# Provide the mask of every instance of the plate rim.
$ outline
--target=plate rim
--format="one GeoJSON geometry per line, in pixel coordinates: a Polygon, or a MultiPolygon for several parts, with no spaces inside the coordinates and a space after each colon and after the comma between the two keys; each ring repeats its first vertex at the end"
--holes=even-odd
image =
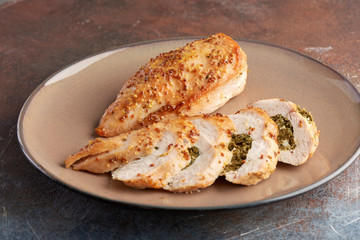
{"type": "MultiPolygon", "coordinates": [[[[179,210],[184,211],[222,210],[231,209],[239,209],[250,208],[269,204],[293,198],[300,195],[315,189],[335,178],[350,166],[360,155],[360,144],[347,161],[333,172],[327,176],[307,186],[285,194],[267,199],[240,204],[232,204],[216,206],[198,207],[191,207],[147,204],[135,203],[130,201],[116,200],[94,194],[78,188],[70,184],[64,182],[59,179],[40,164],[35,159],[27,148],[25,143],[22,124],[28,108],[32,100],[42,88],[46,86],[46,83],[59,73],[78,63],[101,54],[116,50],[157,43],[170,41],[191,40],[195,40],[205,38],[204,36],[188,36],[186,37],[164,38],[138,42],[116,46],[87,56],[76,61],[66,65],[48,77],[35,88],[25,101],[20,111],[17,122],[17,138],[22,151],[30,163],[38,169],[42,173],[57,183],[68,188],[69,189],[87,196],[104,201],[132,207],[136,207],[146,209],[179,210]]],[[[294,53],[321,65],[335,73],[351,86],[352,89],[360,99],[360,93],[351,81],[341,73],[332,67],[324,63],[297,50],[276,44],[259,40],[236,38],[232,38],[238,42],[246,42],[274,47],[283,50],[294,53]]]]}

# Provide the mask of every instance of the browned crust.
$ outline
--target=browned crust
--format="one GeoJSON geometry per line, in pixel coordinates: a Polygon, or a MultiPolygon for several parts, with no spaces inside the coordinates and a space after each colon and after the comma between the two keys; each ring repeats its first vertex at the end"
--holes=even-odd
{"type": "Polygon", "coordinates": [[[105,139],[101,139],[99,138],[91,142],[77,153],[68,157],[65,161],[66,168],[72,167],[75,170],[84,170],[95,173],[103,173],[111,171],[124,164],[141,157],[149,155],[153,151],[156,144],[161,138],[165,131],[171,131],[177,134],[179,147],[185,138],[192,143],[196,142],[199,134],[194,125],[185,118],[179,118],[169,122],[156,123],[140,129],[114,137],[105,139]],[[114,150],[122,148],[127,140],[129,145],[122,149],[113,153],[112,150],[114,150]]]}
{"type": "Polygon", "coordinates": [[[152,151],[155,143],[156,143],[163,133],[165,129],[165,124],[158,123],[132,132],[122,134],[116,137],[104,139],[98,138],[94,141],[90,142],[87,146],[81,148],[79,152],[68,157],[65,161],[66,168],[72,167],[76,170],[86,170],[91,172],[100,173],[111,171],[122,164],[141,156],[152,151]],[[123,151],[114,155],[108,154],[111,151],[122,147],[130,136],[132,143],[123,151]],[[105,157],[101,157],[102,154],[106,154],[109,156],[105,157]],[[95,158],[90,158],[91,156],[95,156],[95,158]]]}
{"type": "Polygon", "coordinates": [[[118,95],[116,101],[109,106],[102,118],[99,125],[95,130],[100,136],[111,137],[130,130],[139,128],[166,119],[174,118],[180,114],[180,109],[189,108],[201,97],[218,86],[225,83],[238,74],[246,65],[246,55],[235,41],[225,34],[219,33],[203,39],[190,43],[185,46],[169,52],[161,54],[139,69],[137,73],[128,80],[118,95]],[[127,123],[134,120],[134,124],[127,123]]]}

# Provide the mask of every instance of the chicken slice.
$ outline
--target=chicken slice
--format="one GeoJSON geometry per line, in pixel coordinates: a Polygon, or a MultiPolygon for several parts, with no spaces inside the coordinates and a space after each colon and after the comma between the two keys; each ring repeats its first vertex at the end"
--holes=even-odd
{"type": "Polygon", "coordinates": [[[192,153],[191,156],[194,161],[187,166],[171,178],[168,183],[164,188],[164,189],[175,192],[189,192],[208,187],[208,186],[212,185],[222,171],[225,165],[230,162],[232,155],[228,148],[228,147],[234,127],[233,122],[228,117],[222,116],[207,116],[203,117],[197,117],[190,120],[198,130],[200,135],[198,141],[189,150],[195,149],[196,153],[192,153]]]}
{"type": "Polygon", "coordinates": [[[157,189],[162,188],[168,183],[170,178],[186,166],[191,160],[188,150],[198,139],[199,132],[196,128],[192,128],[187,135],[184,129],[184,122],[188,125],[195,126],[190,122],[188,120],[182,119],[182,121],[175,120],[167,124],[166,130],[162,138],[155,147],[156,151],[153,151],[151,154],[141,157],[135,161],[130,162],[116,169],[112,173],[113,180],[118,180],[131,187],[140,189],[147,188],[153,188],[157,189]]]}
{"type": "Polygon", "coordinates": [[[319,143],[319,136],[320,132],[318,131],[312,116],[307,112],[292,102],[281,99],[265,99],[263,100],[259,100],[249,104],[248,107],[253,107],[260,108],[268,112],[269,114],[279,126],[279,135],[278,140],[280,147],[279,161],[282,162],[297,166],[306,162],[314,153],[319,143]]]}
{"type": "Polygon", "coordinates": [[[177,117],[186,115],[190,116],[213,112],[227,102],[230,98],[241,93],[246,85],[247,68],[246,55],[235,41],[224,34],[220,33],[207,38],[195,41],[175,50],[162,54],[152,59],[138,70],[136,74],[127,81],[119,93],[116,99],[107,109],[101,119],[99,125],[95,130],[100,136],[110,137],[154,123],[166,119],[173,119],[177,117]]]}
{"type": "Polygon", "coordinates": [[[229,115],[235,126],[235,131],[232,137],[232,141],[229,146],[229,150],[232,150],[233,156],[230,164],[225,167],[224,172],[226,180],[236,184],[249,185],[247,186],[254,185],[267,178],[275,171],[277,162],[278,146],[276,139],[278,132],[276,124],[272,121],[266,112],[260,109],[246,109],[238,111],[237,114],[229,115]]]}
{"type": "Polygon", "coordinates": [[[191,144],[197,140],[197,131],[194,125],[184,118],[179,118],[169,122],[155,123],[144,128],[125,133],[115,137],[104,139],[99,138],[89,144],[80,150],[80,152],[68,157],[65,161],[65,165],[67,168],[71,167],[75,170],[83,170],[95,173],[103,173],[111,171],[119,167],[140,159],[154,153],[154,152],[158,153],[165,150],[158,151],[158,145],[162,142],[168,142],[167,147],[171,148],[180,149],[184,148],[188,145],[191,144]],[[169,135],[173,135],[177,138],[172,142],[170,141],[169,135]]]}

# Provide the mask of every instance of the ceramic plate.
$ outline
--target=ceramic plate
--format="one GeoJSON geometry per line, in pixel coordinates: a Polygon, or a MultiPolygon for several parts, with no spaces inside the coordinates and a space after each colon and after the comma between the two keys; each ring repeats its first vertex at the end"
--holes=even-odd
{"type": "Polygon", "coordinates": [[[115,98],[125,81],[150,59],[162,52],[174,49],[195,39],[175,39],[135,44],[89,57],[60,71],[41,84],[26,101],[20,114],[18,124],[18,137],[23,150],[31,163],[49,177],[77,191],[106,200],[143,207],[170,209],[218,209],[247,207],[277,201],[298,195],[310,190],[328,181],[336,176],[352,163],[360,152],[360,95],[347,79],[334,70],[316,61],[291,50],[261,42],[237,40],[248,56],[249,73],[246,87],[242,94],[234,98],[217,111],[226,114],[231,114],[245,107],[247,103],[263,98],[282,98],[295,102],[312,113],[320,133],[320,144],[315,154],[306,164],[296,167],[280,164],[270,178],[253,187],[247,187],[231,184],[220,178],[212,186],[194,194],[175,194],[160,190],[135,190],[127,187],[121,183],[112,180],[110,174],[93,174],[64,168],[64,159],[77,151],[91,140],[97,137],[93,130],[107,107],[115,98]]]}

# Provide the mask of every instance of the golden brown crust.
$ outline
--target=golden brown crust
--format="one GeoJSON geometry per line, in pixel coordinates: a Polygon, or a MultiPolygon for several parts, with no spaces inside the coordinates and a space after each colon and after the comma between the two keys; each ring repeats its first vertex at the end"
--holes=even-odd
{"type": "Polygon", "coordinates": [[[110,105],[104,114],[96,131],[100,135],[106,137],[115,136],[123,132],[139,128],[166,119],[171,119],[177,116],[186,114],[186,109],[190,110],[193,103],[210,91],[234,77],[246,66],[246,58],[245,54],[234,40],[224,34],[220,33],[207,38],[190,43],[185,46],[169,52],[161,54],[142,67],[135,75],[128,80],[118,95],[116,101],[110,105]]]}
{"type": "Polygon", "coordinates": [[[195,142],[198,136],[198,132],[194,125],[185,118],[179,118],[169,122],[155,123],[144,128],[125,133],[115,137],[104,139],[99,138],[89,144],[80,150],[80,152],[68,157],[65,161],[65,165],[68,169],[70,166],[75,170],[84,170],[95,173],[103,173],[111,171],[124,164],[150,154],[154,151],[154,148],[161,138],[165,131],[173,131],[179,138],[176,143],[180,146],[185,139],[190,142],[195,142]]]}
{"type": "Polygon", "coordinates": [[[154,146],[158,141],[165,130],[165,123],[159,123],[131,132],[122,134],[112,138],[104,139],[98,138],[94,141],[90,142],[87,146],[83,147],[78,153],[68,157],[65,161],[65,165],[68,169],[71,165],[74,170],[85,170],[96,173],[102,173],[110,171],[125,163],[149,153],[153,151],[154,146]],[[120,149],[125,148],[121,151],[116,151],[116,149],[120,149]]]}

